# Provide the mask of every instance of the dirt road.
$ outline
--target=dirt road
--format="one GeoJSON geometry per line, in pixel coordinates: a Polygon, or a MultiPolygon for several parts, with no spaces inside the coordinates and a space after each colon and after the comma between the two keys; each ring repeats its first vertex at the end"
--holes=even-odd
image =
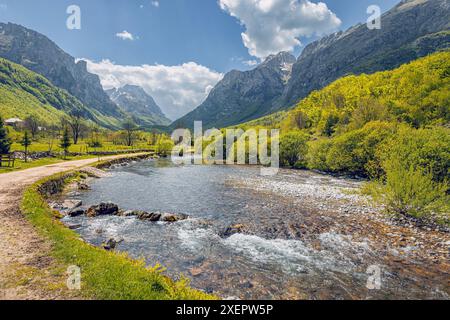
{"type": "MultiPolygon", "coordinates": [[[[76,298],[76,293],[68,291],[65,286],[65,280],[58,275],[62,272],[55,272],[60,266],[50,255],[50,245],[46,240],[39,236],[37,232],[20,212],[20,204],[24,190],[32,184],[41,179],[54,174],[80,168],[94,163],[98,160],[96,158],[59,163],[0,175],[0,300],[33,299],[67,299],[76,298]]],[[[127,155],[119,155],[121,156],[105,157],[101,160],[107,160],[127,157],[127,155]]]]}

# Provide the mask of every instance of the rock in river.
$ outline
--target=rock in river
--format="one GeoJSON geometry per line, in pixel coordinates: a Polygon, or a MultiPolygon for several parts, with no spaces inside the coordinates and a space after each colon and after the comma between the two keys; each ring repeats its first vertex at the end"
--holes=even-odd
{"type": "Polygon", "coordinates": [[[188,219],[189,217],[188,215],[177,213],[179,214],[171,213],[163,213],[162,215],[161,213],[160,221],[167,222],[177,222],[179,221],[188,219]]]}
{"type": "Polygon", "coordinates": [[[67,214],[67,215],[71,217],[75,217],[83,215],[86,213],[86,210],[82,208],[76,208],[69,210],[67,214]]]}
{"type": "Polygon", "coordinates": [[[83,182],[79,182],[77,185],[78,190],[87,191],[85,190],[90,190],[90,186],[87,184],[83,182]]]}
{"type": "Polygon", "coordinates": [[[106,250],[114,250],[117,246],[119,242],[112,238],[110,238],[110,239],[102,244],[102,247],[106,250]]]}
{"type": "Polygon", "coordinates": [[[117,205],[112,203],[100,203],[99,205],[91,206],[87,211],[87,216],[90,217],[94,217],[102,215],[116,215],[119,211],[119,209],[117,205]]]}
{"type": "Polygon", "coordinates": [[[161,216],[161,214],[159,213],[150,213],[142,211],[138,211],[136,215],[138,218],[138,219],[147,221],[156,222],[160,220],[161,216]]]}
{"type": "Polygon", "coordinates": [[[221,237],[226,238],[230,237],[235,234],[244,232],[245,228],[246,228],[245,225],[241,224],[238,224],[230,226],[228,228],[223,231],[220,235],[221,237]]]}

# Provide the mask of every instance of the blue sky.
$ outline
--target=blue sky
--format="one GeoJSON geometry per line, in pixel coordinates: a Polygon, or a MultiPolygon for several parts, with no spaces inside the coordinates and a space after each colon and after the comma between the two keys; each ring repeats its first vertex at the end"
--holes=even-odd
{"type": "MultiPolygon", "coordinates": [[[[183,100],[155,88],[155,84],[143,86],[173,119],[203,100],[210,89],[220,79],[222,74],[232,69],[247,70],[270,53],[289,48],[297,56],[308,42],[317,39],[319,35],[345,29],[359,22],[365,22],[368,16],[366,12],[368,5],[376,4],[385,12],[400,0],[322,0],[327,6],[317,7],[318,0],[297,0],[293,2],[310,4],[301,12],[298,6],[298,12],[289,19],[290,11],[284,12],[292,0],[83,0],[0,0],[0,21],[17,23],[43,33],[74,57],[87,59],[92,62],[90,70],[100,74],[105,87],[122,85],[126,82],[142,82],[124,75],[125,69],[121,70],[121,77],[105,78],[113,73],[112,66],[127,66],[158,65],[167,69],[137,70],[132,71],[165,73],[172,77],[172,72],[179,74],[185,69],[194,74],[200,74],[199,87],[194,89],[197,94],[183,100]],[[81,30],[70,30],[66,28],[67,6],[77,4],[81,10],[81,30]],[[279,24],[289,29],[294,23],[306,31],[301,32],[289,30],[282,38],[275,31],[279,24]],[[256,1],[269,6],[267,12],[254,10],[256,1]],[[116,35],[125,31],[133,35],[133,40],[122,39],[116,35]],[[178,70],[169,67],[182,65],[190,62],[194,64],[178,70]],[[102,61],[109,61],[110,65],[95,65],[102,61]],[[247,42],[243,40],[242,33],[247,33],[247,42]],[[323,14],[324,21],[314,16],[323,14]],[[298,37],[303,45],[295,45],[298,37]],[[317,8],[322,13],[314,13],[317,8]]],[[[194,82],[177,93],[189,96],[185,91],[193,90],[194,82]]],[[[162,82],[159,87],[176,85],[162,82]]]]}

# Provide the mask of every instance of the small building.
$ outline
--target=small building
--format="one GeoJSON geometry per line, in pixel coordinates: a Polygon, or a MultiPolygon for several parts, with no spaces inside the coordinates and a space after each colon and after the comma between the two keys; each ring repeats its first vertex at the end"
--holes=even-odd
{"type": "Polygon", "coordinates": [[[24,121],[18,118],[12,118],[4,121],[5,125],[10,126],[15,128],[19,128],[23,127],[24,123],[24,121]]]}

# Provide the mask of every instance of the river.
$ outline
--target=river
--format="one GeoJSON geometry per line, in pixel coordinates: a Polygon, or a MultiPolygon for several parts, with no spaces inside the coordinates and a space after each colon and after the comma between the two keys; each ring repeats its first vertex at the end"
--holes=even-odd
{"type": "Polygon", "coordinates": [[[333,177],[307,171],[281,170],[277,176],[261,177],[259,167],[241,166],[177,166],[167,159],[145,161],[111,168],[109,177],[90,181],[91,190],[74,196],[86,206],[97,204],[102,201],[115,202],[121,209],[182,213],[191,216],[188,220],[170,224],[141,221],[133,217],[104,216],[93,218],[82,217],[64,218],[65,223],[82,225],[77,231],[87,242],[97,245],[110,238],[121,239],[117,250],[128,252],[133,258],[144,258],[149,265],[160,264],[167,268],[166,273],[173,278],[188,277],[193,287],[231,299],[371,299],[398,298],[429,298],[448,299],[448,262],[440,260],[430,269],[427,255],[421,253],[429,244],[414,232],[415,237],[407,235],[404,244],[398,242],[406,233],[399,227],[385,222],[378,210],[356,193],[362,181],[333,177]],[[231,225],[241,225],[241,233],[225,236],[224,231],[231,225]],[[371,283],[379,283],[379,287],[369,289],[371,283]]]}

